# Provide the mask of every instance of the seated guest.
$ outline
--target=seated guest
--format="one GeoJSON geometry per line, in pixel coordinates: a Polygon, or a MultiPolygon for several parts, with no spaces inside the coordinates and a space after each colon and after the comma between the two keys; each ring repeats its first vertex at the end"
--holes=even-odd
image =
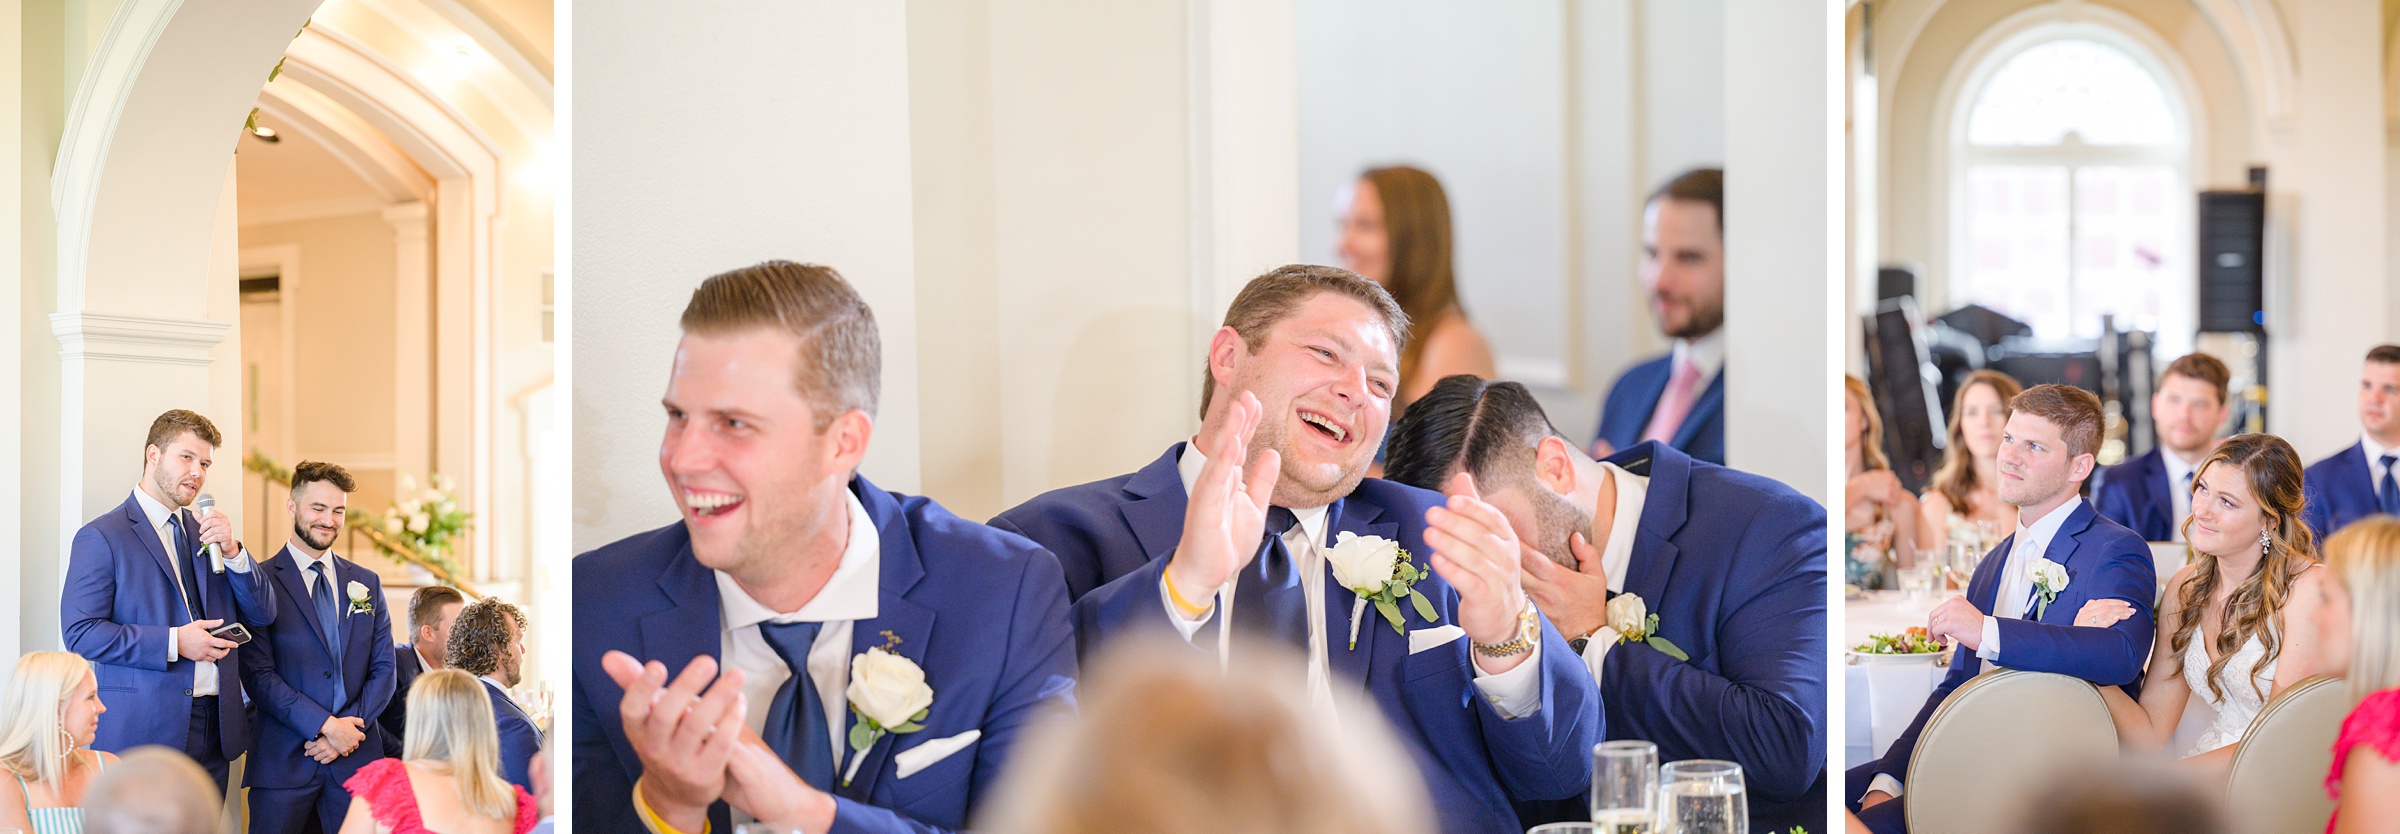
{"type": "Polygon", "coordinates": [[[15,777],[17,791],[0,790],[0,827],[35,834],[80,834],[88,788],[117,762],[116,755],[88,749],[96,733],[100,714],[107,711],[99,696],[96,677],[88,661],[71,652],[33,652],[19,658],[8,681],[5,711],[0,717],[0,768],[15,777]]]}
{"type": "Polygon", "coordinates": [[[1342,266],[1382,285],[1415,324],[1409,343],[1401,348],[1395,414],[1429,390],[1436,381],[1453,374],[1496,375],[1491,348],[1469,322],[1460,303],[1454,276],[1452,230],[1449,208],[1442,186],[1431,174],[1413,167],[1397,166],[1367,170],[1342,194],[1337,253],[1342,266]]]}
{"type": "Polygon", "coordinates": [[[1920,500],[1916,542],[1918,553],[1939,555],[1953,539],[1972,538],[1981,542],[1978,552],[1992,542],[1982,540],[1982,529],[1998,531],[2014,524],[2016,510],[1998,498],[1997,450],[2008,416],[2007,403],[2023,390],[2015,379],[1995,370],[1978,370],[1970,373],[1958,387],[1951,404],[1947,442],[1941,463],[1920,500]]]}
{"type": "Polygon", "coordinates": [[[244,773],[251,834],[296,834],[337,829],[351,802],[341,784],[368,762],[385,757],[381,725],[375,722],[393,692],[395,673],[391,633],[378,575],[330,551],[345,524],[347,495],[356,485],[342,466],[304,460],[292,469],[287,509],[293,521],[292,537],[280,554],[261,565],[290,609],[274,624],[257,630],[250,657],[243,663],[243,682],[253,697],[253,755],[244,773]]]}
{"type": "Polygon", "coordinates": [[[1724,380],[1726,360],[1722,326],[1724,319],[1723,172],[1713,167],[1684,172],[1650,195],[1643,211],[1641,277],[1650,294],[1651,310],[1665,336],[1673,340],[1670,353],[1638,363],[1620,375],[1605,399],[1592,456],[1603,457],[1643,440],[1656,440],[1709,463],[1724,465],[1724,380]]]}
{"type": "Polygon", "coordinates": [[[1032,734],[1001,786],[993,811],[978,824],[988,834],[1072,834],[1250,832],[1257,834],[1432,834],[1432,815],[1422,784],[1390,727],[1361,702],[1352,708],[1363,718],[1328,721],[1309,699],[1303,663],[1296,652],[1274,645],[1242,646],[1242,650],[1269,653],[1273,663],[1245,663],[1245,675],[1224,675],[1206,655],[1177,648],[1169,637],[1162,641],[1131,639],[1113,646],[1089,667],[1080,714],[1048,721],[1032,734]]]}
{"type": "Polygon", "coordinates": [[[1952,597],[1931,611],[1926,631],[1957,646],[1947,675],[1882,759],[1854,766],[1847,774],[1846,803],[1873,831],[1888,833],[1907,830],[1900,796],[1918,735],[1935,710],[1960,686],[1983,671],[1985,664],[2078,677],[2099,686],[2135,685],[2151,645],[2157,582],[2147,545],[2134,533],[2096,514],[2078,495],[2091,474],[2104,420],[2099,399],[2085,390],[2040,384],[2013,398],[1998,458],[2001,498],[2020,511],[2015,533],[1979,562],[1965,597],[1952,597]],[[2074,628],[2075,615],[2088,600],[2115,598],[2130,603],[2129,616],[2105,628],[2074,628]]]}
{"type": "Polygon", "coordinates": [[[2400,515],[2400,475],[2392,467],[2400,458],[2400,345],[2384,344],[2374,348],[2367,353],[2357,399],[2363,430],[2359,443],[2309,466],[2305,475],[2309,524],[2319,535],[2329,535],[2359,519],[2372,514],[2400,515]]]}
{"type": "MultiPolygon", "coordinates": [[[[1525,589],[1576,650],[1602,691],[1609,739],[1653,740],[1662,760],[1724,759],[1743,765],[1752,831],[1771,832],[1823,825],[1826,687],[1824,509],[1784,484],[1689,458],[1670,446],[1645,441],[1598,462],[1556,430],[1524,385],[1459,375],[1444,379],[1395,423],[1386,463],[1393,481],[1433,488],[1465,471],[1531,550],[1548,558],[1526,558],[1525,589]],[[1623,634],[1608,614],[1628,601],[1661,616],[1655,632],[1623,634]],[[1645,637],[1663,638],[1682,658],[1655,647],[1645,637]]],[[[1528,813],[1526,823],[1590,817],[1580,802],[1528,813]]]]}
{"type": "Polygon", "coordinates": [[[1072,708],[1075,665],[1065,590],[1055,558],[1030,541],[958,518],[928,499],[885,492],[856,472],[872,437],[880,383],[880,344],[873,313],[843,278],[827,267],[773,261],[707,278],[686,305],[666,394],[660,466],[681,514],[679,522],[604,546],[574,560],[574,820],[577,834],[732,831],[734,814],[808,832],[960,829],[992,789],[1022,729],[1046,710],[1072,708]],[[735,735],[759,736],[776,757],[731,771],[735,735]]]}
{"type": "Polygon", "coordinates": [[[215,834],[218,830],[222,796],[207,771],[183,753],[161,746],[147,745],[131,750],[86,792],[82,831],[86,834],[215,834]]]}
{"type": "Polygon", "coordinates": [[[530,760],[542,745],[542,736],[534,721],[507,692],[521,681],[521,663],[525,650],[523,631],[528,621],[519,609],[496,598],[486,598],[462,607],[453,624],[446,653],[450,666],[480,678],[497,723],[501,774],[512,784],[531,790],[530,760]]]}
{"type": "MultiPolygon", "coordinates": [[[[1867,383],[1854,376],[1845,376],[1845,427],[1843,436],[1846,464],[1845,531],[1856,538],[1852,558],[1871,570],[1878,565],[1859,558],[1859,553],[1880,555],[1889,552],[1892,565],[1905,567],[1915,564],[1919,510],[1917,501],[1895,474],[1883,449],[1882,422],[1867,383]]],[[[1874,579],[1853,575],[1851,583],[1871,587],[1874,579]]]]}
{"type": "MultiPolygon", "coordinates": [[[[2314,624],[2326,571],[2321,571],[2311,531],[2301,519],[2301,469],[2297,453],[2281,437],[2245,433],[2225,440],[2200,466],[2192,483],[2191,512],[2183,522],[2192,557],[2171,579],[2158,615],[2158,628],[2171,638],[2155,641],[2138,701],[2118,686],[2100,687],[2125,746],[2145,753],[2161,750],[2172,738],[2194,693],[2214,709],[2215,721],[2184,755],[2221,778],[2233,759],[2237,743],[2264,705],[2288,686],[2322,671],[2328,664],[2314,624]]],[[[2130,614],[2132,605],[2118,598],[2087,602],[2075,624],[2103,628],[2130,614]]]]}
{"type": "MultiPolygon", "coordinates": [[[[1570,798],[1585,789],[1602,723],[1596,686],[1580,659],[1522,592],[1521,552],[1506,518],[1471,494],[1454,497],[1365,476],[1388,427],[1399,345],[1407,343],[1408,319],[1379,285],[1337,267],[1291,265],[1257,276],[1235,297],[1207,349],[1199,434],[1136,473],[1046,493],[995,518],[994,527],[1021,532],[1057,553],[1073,584],[1099,583],[1075,603],[1075,635],[1085,656],[1122,635],[1171,627],[1194,646],[1223,654],[1233,633],[1253,630],[1308,653],[1312,690],[1328,701],[1337,692],[1366,693],[1396,727],[1423,772],[1444,832],[1518,829],[1512,802],[1570,798]],[[1346,577],[1337,559],[1362,552],[1391,560],[1346,577]],[[1390,583],[1414,582],[1404,601],[1390,583]]],[[[1247,663],[1239,655],[1222,654],[1226,665],[1247,663]]]]}
{"type": "Polygon", "coordinates": [[[445,655],[451,623],[464,603],[463,594],[454,588],[436,585],[419,588],[412,597],[408,612],[412,642],[396,647],[395,656],[397,674],[393,695],[377,722],[382,726],[386,757],[398,757],[401,753],[406,714],[406,695],[415,678],[423,672],[446,668],[445,655]]]}
{"type": "Polygon", "coordinates": [[[499,744],[494,733],[495,717],[483,685],[463,670],[454,668],[425,673],[412,688],[406,748],[403,757],[378,759],[354,774],[343,786],[354,798],[337,832],[343,834],[525,834],[534,827],[538,814],[533,797],[520,786],[510,784],[499,773],[499,744]]]}
{"type": "Polygon", "coordinates": [[[2325,673],[2345,676],[2355,705],[2338,732],[2326,789],[2339,803],[2326,831],[2336,834],[2400,831],[2400,638],[2400,529],[2400,518],[2383,517],[2363,520],[2331,536],[2325,547],[2329,574],[2322,584],[2317,626],[2329,660],[2325,673]]]}
{"type": "Polygon", "coordinates": [[[2149,406],[2159,442],[2151,450],[2101,472],[2094,488],[2096,511],[2154,542],[2183,541],[2183,522],[2192,512],[2193,477],[2201,461],[2208,456],[2228,413],[2227,388],[2231,373],[2221,361],[2207,354],[2193,353],[2174,360],[2161,375],[2149,406]]]}

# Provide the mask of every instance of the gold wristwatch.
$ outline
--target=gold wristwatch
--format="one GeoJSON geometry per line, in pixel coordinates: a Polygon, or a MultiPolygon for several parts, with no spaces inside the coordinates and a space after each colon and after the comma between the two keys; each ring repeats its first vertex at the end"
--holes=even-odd
{"type": "Polygon", "coordinates": [[[1532,599],[1526,597],[1519,616],[1519,626],[1515,639],[1499,644],[1486,644],[1469,639],[1474,651],[1486,657],[1503,658],[1531,651],[1540,635],[1540,629],[1532,599]]]}

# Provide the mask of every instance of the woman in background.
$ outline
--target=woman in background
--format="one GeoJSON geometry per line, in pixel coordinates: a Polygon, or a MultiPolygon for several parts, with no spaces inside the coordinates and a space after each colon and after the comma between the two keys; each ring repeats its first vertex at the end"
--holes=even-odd
{"type": "Polygon", "coordinates": [[[1880,568],[1880,558],[1872,560],[1863,557],[1889,552],[1894,566],[1903,567],[1914,565],[1919,513],[1918,502],[1893,472],[1882,446],[1882,423],[1867,384],[1855,376],[1845,376],[1845,425],[1843,437],[1846,463],[1845,530],[1851,537],[1852,565],[1849,581],[1862,587],[1872,584],[1869,577],[1880,568]]]}
{"type": "Polygon", "coordinates": [[[2327,579],[2319,585],[2318,629],[2329,661],[2324,673],[2345,676],[2355,705],[2337,735],[2325,790],[2339,802],[2327,834],[2400,831],[2400,519],[2374,515],[2339,530],[2326,544],[2327,579]]]}
{"type": "Polygon", "coordinates": [[[364,766],[345,785],[354,798],[340,834],[525,834],[536,824],[538,813],[534,798],[501,777],[496,719],[481,682],[457,668],[425,672],[412,683],[408,697],[403,757],[381,759],[364,766]]]}
{"type": "Polygon", "coordinates": [[[95,737],[99,715],[107,710],[98,695],[96,676],[86,659],[69,651],[30,652],[19,659],[9,680],[4,726],[0,726],[0,767],[15,777],[16,791],[0,790],[0,828],[13,828],[33,834],[80,834],[83,829],[83,803],[87,789],[118,759],[112,754],[87,749],[95,737]]]}
{"type": "Polygon", "coordinates": [[[1956,390],[1950,410],[1948,440],[1942,460],[1920,502],[1917,543],[1919,552],[1941,554],[1949,542],[1971,536],[1977,542],[1979,554],[1997,546],[2003,531],[2012,530],[2017,520],[2017,509],[1999,500],[1997,454],[2009,412],[2008,403],[2024,389],[2014,378],[1994,370],[1977,370],[1968,375],[1956,390]]]}
{"type": "Polygon", "coordinates": [[[1430,173],[1411,167],[1395,166],[1367,170],[1346,189],[1340,200],[1337,254],[1343,267],[1383,285],[1410,319],[1412,335],[1400,351],[1398,392],[1392,407],[1393,418],[1441,379],[1453,374],[1471,374],[1488,379],[1496,376],[1492,352],[1483,337],[1469,324],[1456,290],[1450,212],[1442,186],[1430,173]]]}

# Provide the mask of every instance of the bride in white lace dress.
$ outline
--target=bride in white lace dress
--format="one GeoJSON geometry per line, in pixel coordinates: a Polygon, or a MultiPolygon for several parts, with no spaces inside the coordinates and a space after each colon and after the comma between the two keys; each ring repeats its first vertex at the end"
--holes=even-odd
{"type": "MultiPolygon", "coordinates": [[[[2246,434],[2224,440],[2200,466],[2193,481],[2190,516],[2182,521],[2193,558],[2168,581],[2159,610],[2157,634],[2138,701],[2120,687],[2102,687],[2124,747],[2133,751],[2158,752],[2169,745],[2190,699],[2195,694],[2216,709],[2216,718],[2198,742],[2181,754],[2195,763],[2222,771],[2252,719],[2277,692],[2322,668],[2311,612],[2318,602],[2317,584],[2323,581],[2313,537],[2301,515],[2301,465],[2290,444],[2272,435],[2246,434]]],[[[2106,625],[2131,613],[2123,600],[2099,600],[2079,611],[2077,626],[2106,625]]]]}

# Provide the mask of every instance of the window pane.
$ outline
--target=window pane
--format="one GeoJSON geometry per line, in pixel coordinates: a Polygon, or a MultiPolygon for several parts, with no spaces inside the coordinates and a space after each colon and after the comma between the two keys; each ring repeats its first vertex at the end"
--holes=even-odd
{"type": "Polygon", "coordinates": [[[2075,315],[2072,331],[2077,336],[2097,336],[2101,314],[2116,314],[2119,329],[2156,330],[2168,292],[2190,293],[2190,281],[2169,282],[2168,275],[2182,270],[2183,248],[2175,243],[2177,224],[2187,221],[2194,210],[2190,198],[2178,188],[2173,170],[2165,166],[2090,166],[2076,169],[2076,248],[2075,315]]]}
{"type": "Polygon", "coordinates": [[[1980,304],[2033,325],[2037,337],[2064,338],[2071,323],[2068,292],[2069,240],[2068,169],[2062,166],[1977,165],[1968,169],[1965,250],[1957,260],[1963,267],[1961,302],[1980,304]]]}
{"type": "Polygon", "coordinates": [[[2088,40],[2059,40],[2032,47],[2011,58],[1989,80],[1970,111],[1968,142],[1980,145],[2049,145],[2063,142],[2070,132],[2091,145],[2164,145],[2175,141],[2174,119],[2160,82],[2123,51],[2088,40]]]}

